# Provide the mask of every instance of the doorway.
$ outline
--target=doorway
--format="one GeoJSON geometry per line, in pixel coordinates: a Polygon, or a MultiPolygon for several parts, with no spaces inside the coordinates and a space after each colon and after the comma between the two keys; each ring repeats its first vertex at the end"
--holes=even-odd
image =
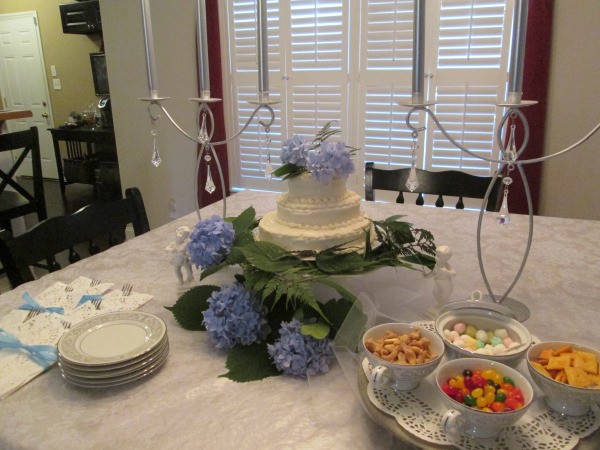
{"type": "MultiPolygon", "coordinates": [[[[34,126],[38,127],[42,160],[42,171],[45,178],[58,179],[52,138],[48,129],[54,126],[46,75],[37,15],[34,11],[8,14],[0,14],[0,89],[3,107],[8,110],[28,110],[32,112],[32,117],[11,120],[7,121],[7,130],[11,132],[24,130],[34,126]]],[[[24,166],[18,175],[32,175],[30,164],[24,166]]]]}

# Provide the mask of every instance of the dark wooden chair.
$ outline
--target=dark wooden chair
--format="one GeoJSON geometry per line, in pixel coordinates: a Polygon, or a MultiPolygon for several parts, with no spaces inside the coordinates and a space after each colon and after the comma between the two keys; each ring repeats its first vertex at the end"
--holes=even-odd
{"type": "MultiPolygon", "coordinates": [[[[35,212],[40,222],[47,218],[42,171],[38,131],[36,127],[32,127],[28,130],[4,134],[0,134],[0,153],[13,152],[12,158],[14,162],[9,170],[0,170],[0,227],[12,231],[11,220],[35,212]],[[25,186],[18,181],[16,175],[19,168],[29,155],[32,166],[33,181],[25,186]]],[[[11,158],[4,158],[5,162],[11,158]]]]}
{"type": "MultiPolygon", "coordinates": [[[[124,240],[124,231],[127,224],[132,224],[136,237],[150,230],[143,200],[140,191],[136,188],[130,188],[125,191],[125,198],[118,200],[94,203],[85,207],[70,215],[52,217],[40,223],[30,230],[23,234],[13,238],[0,237],[0,259],[5,269],[8,278],[13,288],[23,283],[35,279],[29,267],[60,252],[71,249],[80,243],[92,241],[108,236],[108,246],[116,245],[124,240]]],[[[75,262],[80,257],[72,250],[68,261],[75,262]]],[[[91,249],[91,253],[97,253],[98,249],[91,249]]],[[[57,264],[51,271],[61,268],[57,264]]]]}
{"type": "MultiPolygon", "coordinates": [[[[456,209],[464,209],[463,198],[483,199],[493,177],[481,177],[454,170],[435,172],[417,169],[417,177],[420,185],[414,193],[419,193],[415,204],[424,205],[424,194],[438,195],[435,206],[444,207],[444,196],[458,197],[456,209]]],[[[378,189],[398,192],[396,203],[404,203],[404,197],[403,193],[411,191],[405,186],[410,173],[410,168],[392,169],[393,170],[375,168],[373,162],[366,162],[365,167],[365,199],[369,201],[375,201],[374,190],[378,189]]],[[[487,200],[486,211],[498,211],[500,207],[500,199],[502,179],[499,175],[487,200]]]]}

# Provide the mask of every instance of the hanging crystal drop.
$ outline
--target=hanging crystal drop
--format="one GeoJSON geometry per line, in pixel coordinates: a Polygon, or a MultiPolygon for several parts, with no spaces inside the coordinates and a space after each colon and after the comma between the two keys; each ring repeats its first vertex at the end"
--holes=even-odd
{"type": "Polygon", "coordinates": [[[497,218],[497,222],[502,225],[508,225],[510,221],[510,216],[509,214],[507,198],[508,198],[508,191],[505,191],[504,194],[503,200],[500,209],[499,214],[497,218]]]}
{"type": "Polygon", "coordinates": [[[158,151],[156,140],[157,131],[154,129],[152,129],[151,133],[153,137],[153,149],[151,161],[154,166],[157,167],[161,164],[162,160],[158,151]]]}
{"type": "Polygon", "coordinates": [[[409,176],[406,183],[406,187],[412,192],[414,192],[419,186],[419,182],[417,178],[416,169],[414,165],[411,168],[409,176]]]}
{"type": "Polygon", "coordinates": [[[267,153],[267,159],[265,167],[265,177],[268,181],[272,179],[272,174],[273,170],[271,162],[270,147],[271,143],[270,132],[269,128],[265,128],[266,133],[267,153]]]}
{"type": "Polygon", "coordinates": [[[411,162],[411,169],[407,181],[405,185],[410,191],[410,192],[414,192],[419,186],[419,182],[417,176],[416,170],[417,154],[419,147],[417,142],[418,134],[415,130],[412,134],[413,141],[411,151],[412,149],[411,162]]]}
{"type": "Polygon", "coordinates": [[[268,155],[266,164],[265,169],[265,178],[269,180],[273,179],[272,178],[272,174],[273,170],[270,158],[270,155],[268,155]]]}
{"type": "Polygon", "coordinates": [[[207,177],[205,185],[205,191],[211,194],[216,190],[216,187],[213,181],[211,173],[211,168],[210,163],[211,159],[210,155],[206,154],[205,159],[207,162],[207,177]]]}
{"type": "Polygon", "coordinates": [[[201,125],[198,136],[198,140],[203,144],[206,144],[209,140],[206,123],[206,115],[205,112],[202,116],[202,120],[201,125]]]}
{"type": "Polygon", "coordinates": [[[517,149],[516,145],[515,132],[516,126],[512,124],[510,132],[509,139],[504,152],[504,160],[508,162],[509,164],[514,163],[517,158],[517,149]]]}

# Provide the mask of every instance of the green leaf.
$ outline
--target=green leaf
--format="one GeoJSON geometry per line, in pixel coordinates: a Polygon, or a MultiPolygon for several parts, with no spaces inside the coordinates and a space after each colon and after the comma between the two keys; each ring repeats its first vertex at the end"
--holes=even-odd
{"type": "Polygon", "coordinates": [[[298,281],[287,285],[287,292],[288,300],[294,300],[310,307],[320,315],[323,319],[328,320],[324,315],[317,300],[315,293],[310,283],[298,281]]]}
{"type": "Polygon", "coordinates": [[[300,329],[302,335],[309,336],[319,340],[324,339],[329,335],[330,330],[329,326],[320,322],[315,323],[303,324],[300,329]]]}
{"type": "Polygon", "coordinates": [[[227,262],[224,262],[219,264],[202,270],[200,275],[200,279],[201,281],[211,275],[219,271],[228,265],[227,262]]]}
{"type": "Polygon", "coordinates": [[[241,249],[248,262],[260,270],[268,272],[277,273],[282,272],[290,268],[303,264],[302,260],[296,257],[286,250],[276,245],[269,242],[254,242],[245,246],[241,249]]]}
{"type": "Polygon", "coordinates": [[[374,264],[378,264],[364,258],[356,252],[344,253],[322,252],[316,255],[315,261],[318,268],[325,273],[334,274],[340,274],[357,272],[361,272],[369,269],[374,264]]]}
{"type": "Polygon", "coordinates": [[[261,380],[268,377],[282,375],[274,366],[267,351],[267,343],[261,343],[248,346],[236,346],[229,350],[227,356],[226,365],[228,372],[219,377],[224,377],[236,382],[245,382],[261,380]]]}
{"type": "Polygon", "coordinates": [[[288,163],[283,165],[271,173],[274,176],[279,177],[283,177],[284,180],[290,178],[297,176],[308,171],[305,167],[298,166],[292,163],[288,163]]]}
{"type": "Polygon", "coordinates": [[[172,307],[165,307],[167,310],[171,311],[179,324],[186,330],[205,331],[203,324],[202,326],[203,317],[202,313],[208,309],[208,300],[213,292],[220,289],[218,286],[204,285],[195,287],[184,293],[172,307]]]}
{"type": "Polygon", "coordinates": [[[232,219],[232,224],[237,238],[237,234],[245,230],[250,230],[253,228],[256,215],[255,209],[251,206],[245,210],[238,216],[232,219]]]}

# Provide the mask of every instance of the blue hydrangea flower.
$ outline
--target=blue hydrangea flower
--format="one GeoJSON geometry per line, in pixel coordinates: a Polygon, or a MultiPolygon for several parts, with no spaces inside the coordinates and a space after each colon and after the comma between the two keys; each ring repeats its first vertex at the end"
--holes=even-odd
{"type": "Polygon", "coordinates": [[[220,349],[229,349],[238,344],[249,345],[264,340],[270,330],[265,318],[267,310],[256,298],[253,294],[238,283],[223,285],[220,290],[214,291],[208,301],[209,307],[203,314],[203,323],[212,342],[220,349]]]}
{"type": "Polygon", "coordinates": [[[332,342],[328,339],[319,340],[312,337],[302,335],[300,331],[301,322],[294,318],[290,323],[282,322],[280,332],[280,338],[273,344],[268,344],[268,351],[277,369],[282,371],[286,374],[301,376],[315,375],[321,373],[326,373],[329,369],[331,359],[333,352],[332,342]]]}
{"type": "Polygon", "coordinates": [[[336,142],[323,142],[321,146],[320,152],[310,154],[308,160],[308,168],[318,182],[325,184],[329,184],[334,176],[345,177],[354,171],[354,165],[349,152],[344,143],[336,142]]]}
{"type": "Polygon", "coordinates": [[[235,237],[235,233],[232,224],[223,220],[219,216],[213,215],[211,218],[203,220],[197,223],[189,238],[190,240],[186,247],[189,256],[192,263],[203,268],[207,268],[222,262],[230,251],[235,237]]]}
{"type": "Polygon", "coordinates": [[[307,163],[308,150],[306,138],[296,135],[295,134],[292,138],[285,141],[282,147],[281,156],[281,161],[285,164],[291,163],[301,167],[305,167],[307,163]]]}

